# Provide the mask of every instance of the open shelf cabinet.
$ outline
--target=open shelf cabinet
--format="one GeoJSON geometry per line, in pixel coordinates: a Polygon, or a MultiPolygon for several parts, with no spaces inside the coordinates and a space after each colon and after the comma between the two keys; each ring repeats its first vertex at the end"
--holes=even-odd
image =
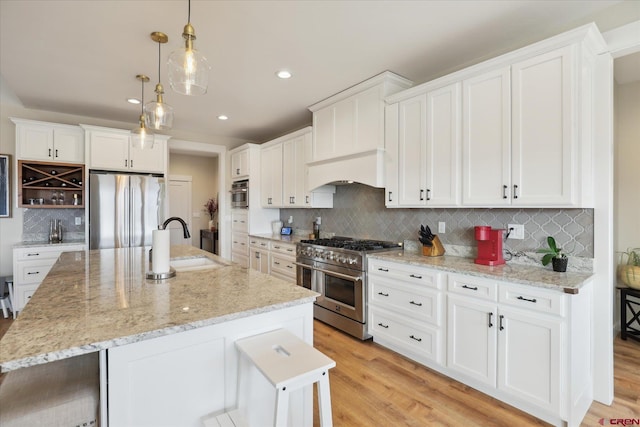
{"type": "Polygon", "coordinates": [[[18,165],[18,206],[29,208],[84,208],[85,194],[84,176],[85,166],[76,164],[60,163],[53,163],[19,160],[18,165]]]}

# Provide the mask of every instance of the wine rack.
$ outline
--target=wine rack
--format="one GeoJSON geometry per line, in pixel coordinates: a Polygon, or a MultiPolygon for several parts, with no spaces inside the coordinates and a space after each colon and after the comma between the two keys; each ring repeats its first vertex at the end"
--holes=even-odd
{"type": "Polygon", "coordinates": [[[85,165],[62,163],[53,163],[18,160],[18,206],[25,208],[84,208],[85,196],[85,165]]]}

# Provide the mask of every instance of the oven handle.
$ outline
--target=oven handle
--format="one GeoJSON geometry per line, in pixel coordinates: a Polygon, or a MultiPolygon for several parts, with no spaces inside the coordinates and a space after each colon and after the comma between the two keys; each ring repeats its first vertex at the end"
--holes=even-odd
{"type": "Polygon", "coordinates": [[[357,281],[362,281],[362,277],[360,276],[352,276],[336,272],[315,267],[305,264],[296,262],[293,264],[303,267],[307,268],[327,274],[331,275],[348,280],[357,281]]]}

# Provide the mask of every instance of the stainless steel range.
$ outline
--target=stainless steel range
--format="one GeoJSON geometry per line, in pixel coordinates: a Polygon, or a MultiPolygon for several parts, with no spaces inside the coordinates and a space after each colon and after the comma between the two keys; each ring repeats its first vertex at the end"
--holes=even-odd
{"type": "Polygon", "coordinates": [[[369,338],[366,322],[367,316],[367,277],[366,254],[384,251],[398,250],[401,246],[397,243],[372,240],[358,240],[346,237],[336,237],[329,239],[303,240],[297,244],[296,258],[297,272],[297,284],[320,293],[314,305],[314,317],[362,340],[369,338]]]}

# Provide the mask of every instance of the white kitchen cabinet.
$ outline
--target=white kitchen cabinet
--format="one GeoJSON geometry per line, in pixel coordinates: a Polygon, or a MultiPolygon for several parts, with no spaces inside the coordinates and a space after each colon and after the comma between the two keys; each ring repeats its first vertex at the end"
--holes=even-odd
{"type": "Polygon", "coordinates": [[[80,127],[21,119],[11,118],[16,126],[16,151],[18,160],[29,160],[85,164],[85,150],[84,133],[80,127]]]}
{"type": "Polygon", "coordinates": [[[260,154],[261,160],[261,206],[265,208],[332,208],[335,186],[327,185],[309,191],[307,183],[307,163],[311,156],[312,134],[311,126],[300,130],[268,142],[262,145],[260,154]]]}
{"type": "Polygon", "coordinates": [[[233,209],[231,214],[232,220],[231,247],[231,257],[232,261],[236,262],[246,267],[250,267],[249,258],[249,245],[248,234],[249,230],[248,215],[248,211],[245,209],[233,209]]]}
{"type": "Polygon", "coordinates": [[[261,238],[251,237],[249,239],[249,258],[250,268],[266,274],[270,274],[270,257],[269,252],[270,244],[269,240],[261,238]]]}
{"type": "Polygon", "coordinates": [[[495,392],[502,400],[551,422],[554,418],[568,421],[570,425],[578,425],[589,406],[592,398],[589,348],[590,344],[588,322],[591,287],[580,289],[580,295],[569,295],[546,289],[501,282],[450,273],[448,290],[447,367],[455,378],[489,393],[495,392]],[[577,354],[588,361],[574,365],[567,356],[567,352],[577,354]]]}
{"type": "Polygon", "coordinates": [[[368,316],[369,334],[373,335],[373,340],[406,356],[429,366],[441,365],[444,360],[445,349],[444,298],[442,288],[443,273],[416,266],[375,259],[368,259],[368,316]]]}
{"type": "Polygon", "coordinates": [[[81,244],[58,244],[54,245],[33,246],[13,248],[13,257],[14,291],[15,299],[13,308],[16,313],[22,310],[55,263],[62,252],[73,251],[80,251],[85,250],[85,245],[81,244]]]}
{"type": "Polygon", "coordinates": [[[250,174],[250,149],[241,149],[237,151],[230,154],[230,167],[232,181],[233,180],[247,179],[250,174]]]}
{"type": "Polygon", "coordinates": [[[296,282],[296,267],[295,263],[296,251],[296,245],[293,243],[278,241],[272,241],[270,247],[270,274],[275,277],[294,283],[296,282]]]}
{"type": "Polygon", "coordinates": [[[460,178],[459,180],[461,111],[460,84],[455,83],[416,96],[399,103],[398,110],[397,125],[389,122],[395,118],[388,119],[387,123],[398,131],[397,148],[398,155],[397,168],[393,168],[390,172],[399,178],[389,180],[387,187],[388,196],[386,202],[387,207],[455,206],[460,204],[460,178]]]}
{"type": "Polygon", "coordinates": [[[160,135],[155,135],[154,147],[142,149],[131,146],[131,139],[129,131],[88,126],[84,126],[86,133],[89,156],[89,169],[132,172],[165,173],[167,152],[166,143],[168,137],[160,135]]]}
{"type": "Polygon", "coordinates": [[[510,205],[511,125],[510,67],[503,67],[463,81],[463,117],[462,204],[468,206],[503,206],[510,205]]]}
{"type": "Polygon", "coordinates": [[[574,70],[575,46],[569,46],[514,63],[510,66],[468,79],[463,82],[464,101],[463,174],[463,205],[470,206],[576,206],[581,202],[580,161],[581,150],[575,135],[580,118],[575,95],[581,91],[582,79],[574,70]]]}
{"type": "Polygon", "coordinates": [[[283,148],[282,143],[275,144],[263,147],[260,154],[261,164],[260,182],[261,188],[261,206],[267,208],[283,206],[283,148]]]}

